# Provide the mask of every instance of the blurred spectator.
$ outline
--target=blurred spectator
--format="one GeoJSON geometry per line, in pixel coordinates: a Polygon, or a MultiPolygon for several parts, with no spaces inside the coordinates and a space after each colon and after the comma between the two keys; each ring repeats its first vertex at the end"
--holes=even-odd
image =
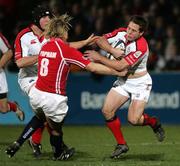
{"type": "Polygon", "coordinates": [[[69,40],[79,40],[86,37],[92,33],[99,35],[101,35],[114,29],[120,26],[127,26],[124,25],[132,14],[139,14],[144,16],[148,18],[150,24],[147,36],[150,44],[150,50],[151,52],[149,69],[154,70],[175,70],[179,69],[177,62],[174,60],[170,63],[174,65],[172,68],[169,63],[173,59],[179,59],[180,37],[180,33],[179,29],[180,25],[180,1],[174,0],[175,1],[163,0],[133,0],[129,1],[121,0],[108,0],[104,1],[98,0],[78,0],[80,1],[72,0],[43,0],[45,1],[37,0],[33,0],[29,1],[19,0],[18,1],[12,0],[0,0],[0,18],[1,24],[0,28],[5,35],[10,39],[10,43],[13,44],[16,33],[25,26],[31,20],[31,16],[30,12],[34,6],[36,6],[39,4],[43,4],[49,5],[56,15],[60,15],[67,12],[69,14],[74,18],[71,23],[73,27],[69,34],[69,40]]]}

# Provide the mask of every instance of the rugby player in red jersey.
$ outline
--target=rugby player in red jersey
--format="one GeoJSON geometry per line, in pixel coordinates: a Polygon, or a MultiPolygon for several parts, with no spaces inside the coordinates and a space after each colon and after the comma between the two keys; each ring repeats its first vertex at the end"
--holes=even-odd
{"type": "Polygon", "coordinates": [[[66,42],[68,37],[69,23],[70,17],[67,15],[61,15],[63,16],[51,19],[46,28],[45,33],[45,38],[48,40],[42,47],[38,57],[38,77],[36,83],[32,87],[29,92],[30,103],[32,107],[36,114],[26,126],[23,132],[19,138],[11,145],[6,149],[6,153],[11,157],[17,152],[20,147],[29,136],[33,134],[37,127],[43,124],[46,119],[50,128],[50,144],[53,146],[54,160],[67,160],[74,154],[74,150],[63,150],[61,146],[62,142],[62,134],[61,127],[68,110],[66,90],[66,84],[68,80],[68,76],[70,69],[70,65],[73,64],[77,65],[82,68],[100,74],[123,76],[127,73],[126,71],[120,72],[101,64],[92,62],[90,60],[83,56],[83,54],[71,46],[66,42]]]}

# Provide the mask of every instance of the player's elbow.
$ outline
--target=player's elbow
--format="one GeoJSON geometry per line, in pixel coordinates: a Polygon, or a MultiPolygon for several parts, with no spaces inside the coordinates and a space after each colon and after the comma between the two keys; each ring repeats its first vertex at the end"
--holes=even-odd
{"type": "Polygon", "coordinates": [[[22,68],[23,66],[22,62],[19,58],[19,60],[16,60],[16,64],[18,68],[22,68]]]}
{"type": "Polygon", "coordinates": [[[94,64],[94,62],[93,64],[92,62],[88,64],[85,69],[91,72],[96,73],[97,72],[97,68],[96,67],[94,64]]]}

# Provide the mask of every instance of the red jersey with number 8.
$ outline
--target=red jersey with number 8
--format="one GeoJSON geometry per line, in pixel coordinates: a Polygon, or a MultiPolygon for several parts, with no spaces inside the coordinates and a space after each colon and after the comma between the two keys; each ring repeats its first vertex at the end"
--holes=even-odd
{"type": "Polygon", "coordinates": [[[82,68],[84,68],[91,62],[83,57],[83,54],[74,48],[70,47],[67,43],[58,38],[53,38],[45,44],[42,48],[39,55],[38,60],[38,79],[36,83],[36,88],[43,91],[64,95],[66,95],[66,83],[69,71],[70,71],[70,64],[74,64],[79,66],[82,68]]]}

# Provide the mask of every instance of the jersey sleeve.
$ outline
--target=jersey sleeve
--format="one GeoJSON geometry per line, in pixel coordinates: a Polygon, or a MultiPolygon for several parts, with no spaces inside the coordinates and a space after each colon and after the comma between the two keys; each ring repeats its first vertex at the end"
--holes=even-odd
{"type": "Polygon", "coordinates": [[[128,64],[131,66],[133,66],[137,63],[143,59],[146,54],[147,50],[148,52],[148,47],[147,43],[145,39],[139,39],[141,40],[137,40],[136,43],[136,50],[132,52],[131,52],[123,58],[128,62],[128,64]]]}
{"type": "Polygon", "coordinates": [[[126,30],[126,28],[118,28],[120,29],[116,29],[113,31],[104,35],[103,36],[107,39],[109,43],[112,43],[116,41],[118,39],[116,37],[119,32],[127,31],[126,30]]]}
{"type": "Polygon", "coordinates": [[[9,43],[5,37],[0,33],[0,49],[3,54],[8,51],[11,47],[9,43]]]}
{"type": "Polygon", "coordinates": [[[85,68],[91,61],[85,58],[84,58],[82,53],[76,49],[69,46],[70,45],[65,44],[64,46],[64,50],[66,53],[64,56],[66,62],[70,64],[73,64],[77,65],[82,68],[85,68]]]}
{"type": "Polygon", "coordinates": [[[15,41],[14,50],[15,48],[15,59],[17,60],[29,54],[28,53],[29,48],[26,42],[26,40],[25,40],[23,35],[18,35],[15,41]]]}

